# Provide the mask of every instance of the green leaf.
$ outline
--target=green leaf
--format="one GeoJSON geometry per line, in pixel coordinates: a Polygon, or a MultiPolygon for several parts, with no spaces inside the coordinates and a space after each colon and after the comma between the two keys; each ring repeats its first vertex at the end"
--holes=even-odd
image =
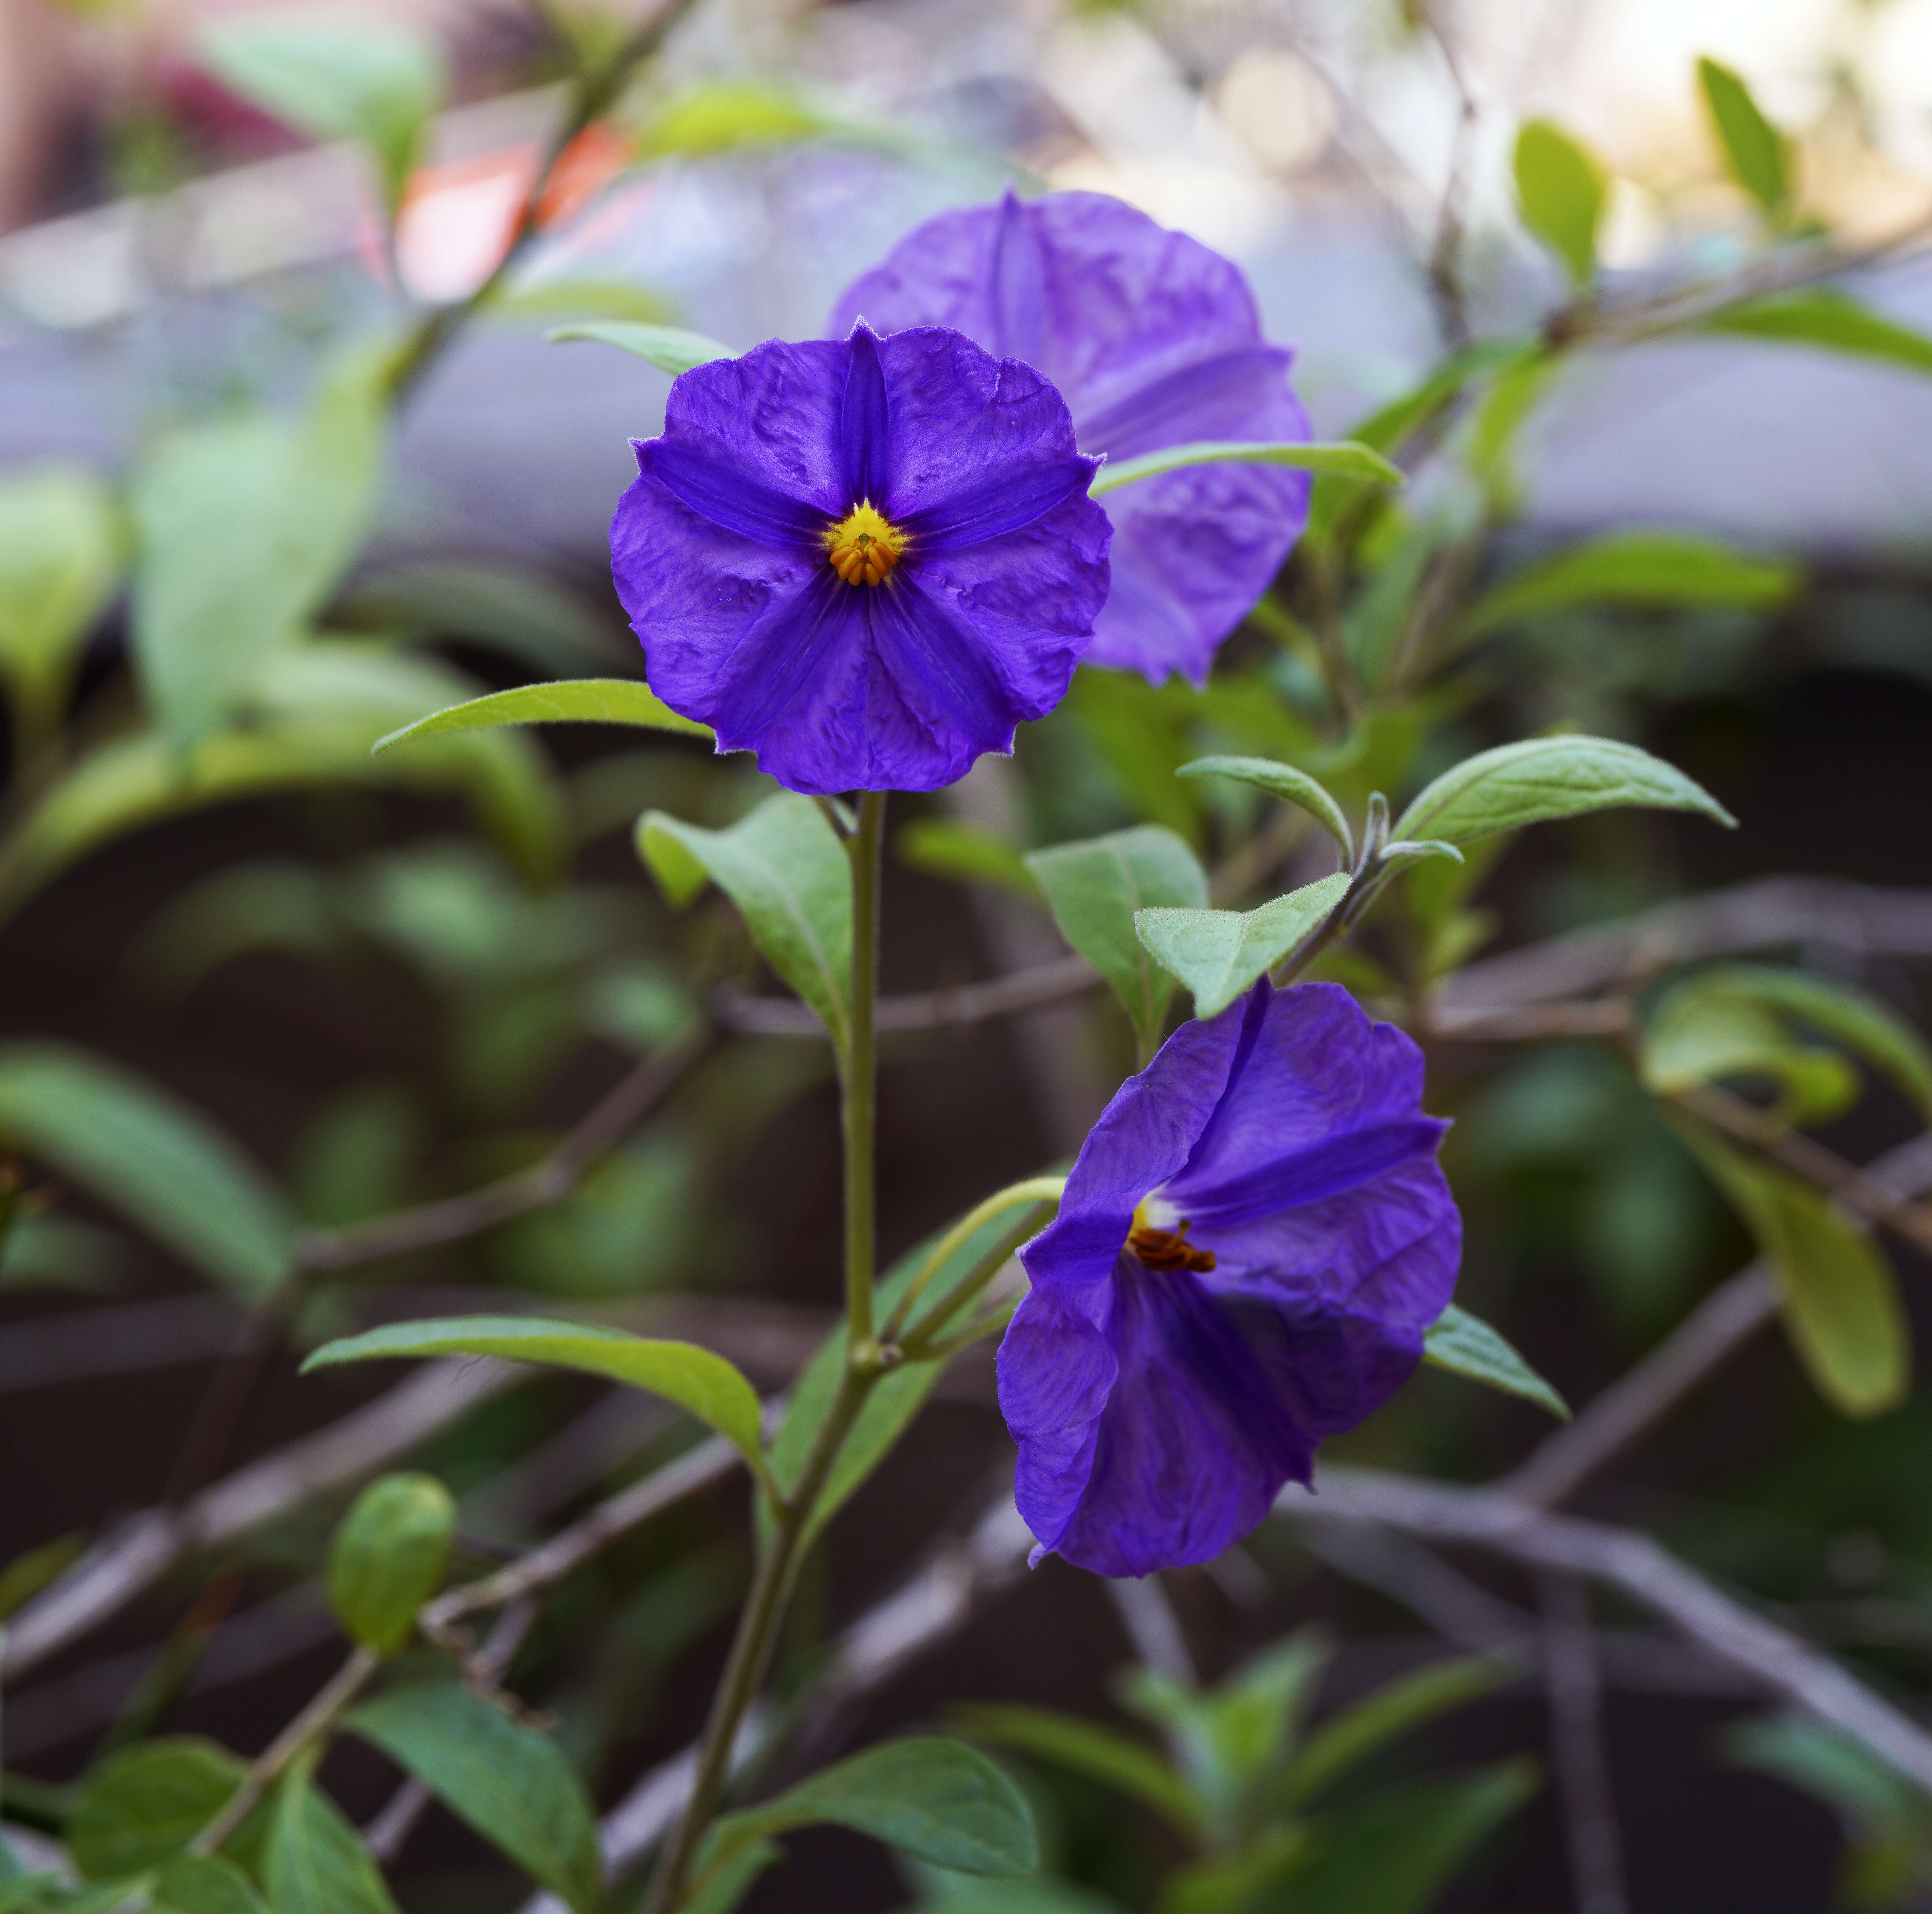
{"type": "Polygon", "coordinates": [[[337,1531],[329,1562],[328,1590],[332,1606],[346,1633],[359,1644],[386,1655],[394,1654],[410,1640],[418,1609],[441,1587],[454,1534],[457,1510],[448,1492],[436,1478],[420,1473],[398,1473],[383,1477],[363,1490],[337,1531]]]}
{"type": "Polygon", "coordinates": [[[0,1570],[0,1624],[58,1577],[86,1552],[90,1540],[86,1531],[76,1530],[16,1556],[0,1570]]]}
{"type": "Polygon", "coordinates": [[[110,1757],[86,1779],[66,1830],[67,1844],[77,1870],[89,1880],[113,1880],[153,1868],[184,1850],[225,1804],[243,1778],[244,1766],[214,1742],[196,1738],[174,1737],[138,1743],[110,1757]]]}
{"type": "Polygon", "coordinates": [[[1209,910],[1148,909],[1136,914],[1136,932],[1146,948],[1193,994],[1196,1016],[1205,1019],[1218,1013],[1321,927],[1348,892],[1351,879],[1341,871],[1246,913],[1209,910]]]}
{"type": "Polygon", "coordinates": [[[708,1870],[700,1883],[682,1904],[680,1914],[732,1914],[760,1876],[784,1859],[783,1849],[775,1841],[760,1841],[741,1850],[708,1870]]]}
{"type": "Polygon", "coordinates": [[[1569,1420],[1571,1412],[1557,1390],[1526,1362],[1514,1347],[1494,1328],[1451,1304],[1425,1333],[1424,1359],[1426,1363],[1538,1404],[1561,1420],[1569,1420]]]}
{"type": "Polygon", "coordinates": [[[1295,1756],[1283,1780],[1286,1794],[1296,1802],[1311,1799],[1378,1750],[1439,1715],[1521,1678],[1522,1670],[1508,1662],[1480,1656],[1443,1660],[1389,1684],[1326,1720],[1306,1739],[1295,1756]]]}
{"type": "Polygon", "coordinates": [[[646,812],[637,826],[640,852],[675,904],[688,896],[678,873],[694,863],[725,891],[738,908],[757,946],[776,972],[819,1017],[842,1054],[850,1042],[852,939],[850,866],[844,850],[819,807],[807,797],[786,793],[766,800],[734,826],[719,832],[689,825],[658,811],[646,812]]]}
{"type": "Polygon", "coordinates": [[[1767,215],[1775,220],[1784,213],[1791,192],[1787,140],[1765,116],[1743,80],[1734,70],[1706,56],[1698,61],[1699,84],[1732,177],[1758,202],[1767,215]]]}
{"type": "Polygon", "coordinates": [[[1606,188],[1603,169],[1594,154],[1565,130],[1546,120],[1532,120],[1521,127],[1514,149],[1514,170],[1519,207],[1525,226],[1562,262],[1575,286],[1588,285],[1595,272],[1597,236],[1605,207],[1606,188]]]}
{"type": "Polygon", "coordinates": [[[1778,1283],[1786,1327],[1801,1360],[1822,1395],[1846,1415],[1864,1418],[1882,1413],[1903,1401],[1910,1386],[1910,1333],[1891,1266],[1869,1234],[1812,1185],[1718,1140],[1699,1125],[1674,1126],[1742,1216],[1772,1265],[1778,1283]]]}
{"type": "Polygon", "coordinates": [[[593,1914],[602,1894],[602,1863],[596,1820],[578,1774],[554,1738],[519,1724],[502,1710],[453,1682],[398,1688],[356,1708],[344,1719],[346,1728],[378,1747],[425,1785],[458,1816],[579,1914],[593,1914]]]}
{"type": "Polygon", "coordinates": [[[1152,1808],[1191,1842],[1200,1833],[1200,1811],[1191,1791],[1163,1756],[1143,1742],[1105,1725],[1052,1710],[1011,1704],[973,1705],[954,1712],[961,1732],[976,1739],[994,1742],[1088,1775],[1152,1808]]]}
{"type": "Polygon", "coordinates": [[[640,158],[704,158],[744,148],[796,143],[819,138],[836,138],[844,142],[899,150],[908,142],[893,129],[860,119],[814,100],[794,88],[752,78],[701,82],[670,100],[652,115],[638,142],[640,158]]]}
{"type": "Polygon", "coordinates": [[[1702,322],[1702,331],[1836,352],[1850,356],[1875,360],[1920,374],[1932,373],[1932,336],[1885,317],[1836,287],[1816,287],[1768,296],[1721,309],[1702,322]]]}
{"type": "Polygon", "coordinates": [[[560,799],[541,751],[514,731],[441,737],[377,761],[369,756],[374,738],[463,694],[468,681],[438,662],[355,644],[307,644],[281,656],[255,692],[248,728],[215,731],[184,750],[152,732],[115,740],[84,757],[34,810],[0,856],[0,906],[11,907],[68,863],[113,838],[166,818],[238,798],[332,783],[399,787],[460,794],[481,825],[533,882],[554,877],[562,857],[564,819],[560,799]]]}
{"type": "Polygon", "coordinates": [[[1351,441],[1329,442],[1222,440],[1189,442],[1107,464],[1096,474],[1089,487],[1089,495],[1096,498],[1135,482],[1181,468],[1205,464],[1266,463],[1366,483],[1400,487],[1406,480],[1400,469],[1368,446],[1351,441]]]}
{"type": "Polygon", "coordinates": [[[293,1226],[274,1190],[230,1141],[184,1104],[101,1060],[60,1045],[25,1043],[0,1047],[0,1134],[45,1166],[114,1206],[187,1261],[235,1291],[257,1298],[275,1286],[290,1267],[293,1226]]]}
{"type": "Polygon", "coordinates": [[[1749,556],[1714,539],[1671,532],[1625,532],[1586,541],[1520,569],[1478,597],[1463,616],[1458,635],[1466,641],[1529,618],[1591,606],[1727,607],[1767,610],[1786,602],[1800,584],[1802,574],[1790,564],[1749,556]]]}
{"type": "Polygon", "coordinates": [[[392,1324],[328,1343],[308,1356],[302,1372],[352,1361],[438,1355],[475,1355],[564,1367],[598,1376],[658,1394],[685,1408],[728,1438],[761,1474],[759,1399],[741,1372],[722,1356],[688,1342],[647,1340],[601,1326],[533,1318],[477,1316],[392,1324]]]}
{"type": "Polygon", "coordinates": [[[106,605],[118,580],[121,562],[120,524],[111,496],[91,475],[75,468],[46,466],[29,470],[0,482],[0,670],[16,706],[16,727],[32,736],[46,732],[58,718],[82,642],[106,605]]]}
{"type": "Polygon", "coordinates": [[[424,124],[442,99],[446,78],[434,42],[397,24],[364,15],[348,21],[272,16],[228,19],[202,28],[197,46],[202,64],[233,92],[312,139],[353,139],[368,146],[377,160],[388,205],[394,208],[415,164],[424,124]]]}
{"type": "Polygon", "coordinates": [[[312,1785],[313,1756],[296,1762],[278,1790],[264,1870],[273,1914],[399,1914],[380,1870],[358,1834],[331,1802],[312,1785]]]}
{"type": "Polygon", "coordinates": [[[1613,807],[1635,806],[1696,812],[1729,827],[1736,821],[1691,778],[1638,748],[1611,740],[1575,734],[1529,740],[1471,756],[1432,782],[1408,806],[1390,830],[1394,839],[1435,838],[1462,846],[1524,825],[1613,807]]]}
{"type": "Polygon", "coordinates": [[[485,646],[547,676],[610,667],[614,661],[631,662],[635,648],[618,638],[610,618],[586,597],[552,577],[505,562],[482,559],[409,560],[361,573],[330,608],[331,628],[374,633],[406,634],[414,640],[460,639],[485,646]]]}
{"type": "Polygon", "coordinates": [[[1731,986],[1722,972],[1709,972],[1684,980],[1664,994],[1646,1019],[1641,1072],[1646,1086],[1660,1095],[1673,1095],[1698,1084],[1741,1077],[1766,1080],[1780,1090],[1777,1115],[1790,1124],[1826,1121],[1850,1107],[1858,1094],[1857,1072],[1837,1053],[1798,1040],[1769,995],[1731,986]]]}
{"type": "Polygon", "coordinates": [[[882,1744],[823,1770],[766,1803],[721,1820],[715,1826],[710,1843],[716,1860],[727,1859],[752,1844],[802,1826],[829,1822],[854,1829],[938,1866],[974,1875],[1009,1877],[1032,1874],[1039,1862],[1032,1817],[1024,1799],[1008,1777],[984,1755],[957,1741],[939,1738],[913,1738],[882,1744]]]}
{"type": "Polygon", "coordinates": [[[133,652],[142,688],[164,730],[177,746],[187,745],[250,701],[260,675],[326,601],[360,548],[374,518],[386,434],[375,361],[367,354],[340,364],[304,416],[292,422],[259,413],[179,429],[162,439],[135,475],[130,501],[138,544],[131,599],[133,652]]]}
{"type": "Polygon", "coordinates": [[[160,1873],[154,1884],[150,1914],[268,1914],[266,1906],[241,1869],[220,1858],[183,1856],[169,1863],[160,1873]]]}
{"type": "Polygon", "coordinates": [[[736,356],[734,350],[701,334],[682,328],[634,321],[592,320],[574,322],[548,330],[544,337],[551,343],[590,341],[613,346],[641,358],[675,377],[698,366],[736,356]]]}
{"type": "Polygon", "coordinates": [[[379,738],[370,748],[374,754],[413,740],[451,733],[552,722],[594,722],[639,727],[710,738],[711,728],[683,717],[662,704],[640,680],[595,679],[534,684],[494,693],[433,713],[379,738]]]}
{"type": "Polygon", "coordinates": [[[1042,901],[1040,888],[1019,848],[1004,836],[967,820],[948,816],[928,816],[915,818],[893,834],[893,852],[902,863],[928,874],[958,883],[976,883],[998,887],[1036,905],[1042,901]]]}
{"type": "Polygon", "coordinates": [[[1265,759],[1217,754],[1197,760],[1182,766],[1176,775],[1185,778],[1223,777],[1251,784],[1298,806],[1316,818],[1338,844],[1345,865],[1352,865],[1355,854],[1348,822],[1337,802],[1316,779],[1293,766],[1265,759]]]}
{"type": "Polygon", "coordinates": [[[1932,1051],[1925,1038],[1882,999],[1848,982],[1808,972],[1764,966],[1736,965],[1702,973],[1695,981],[1708,993],[1721,993],[1769,1006],[1816,1029],[1850,1049],[1892,1081],[1932,1120],[1932,1051]]]}
{"type": "Polygon", "coordinates": [[[1468,1776],[1382,1790],[1360,1803],[1318,1818],[1310,1826],[1313,1838],[1304,1862],[1288,1877],[1288,1905],[1312,1910],[1347,1910],[1347,1914],[1423,1914],[1434,1906],[1448,1880],[1485,1837],[1525,1804],[1538,1790],[1540,1776],[1535,1762],[1520,1760],[1496,1765],[1468,1776]]]}
{"type": "Polygon", "coordinates": [[[1202,909],[1208,898],[1207,878],[1194,854],[1179,836],[1158,825],[1145,825],[1029,854],[1024,859],[1067,943],[1095,965],[1118,996],[1133,1025],[1144,1057],[1152,1054],[1174,986],[1136,935],[1136,912],[1148,905],[1202,909]]]}

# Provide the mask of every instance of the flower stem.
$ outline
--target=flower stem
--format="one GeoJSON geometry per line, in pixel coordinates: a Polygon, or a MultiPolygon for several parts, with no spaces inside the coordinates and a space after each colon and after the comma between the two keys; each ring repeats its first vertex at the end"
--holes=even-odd
{"type": "MultiPolygon", "coordinates": [[[[918,1300],[956,1251],[985,1223],[1008,1210],[1024,1205],[1030,1209],[1043,1204],[1058,1204],[1066,1181],[1063,1175],[1030,1179],[1004,1188],[982,1201],[952,1227],[929,1252],[896,1306],[880,1334],[886,1343],[898,1340],[918,1300]]],[[[955,1293],[940,1316],[928,1320],[926,1328],[951,1315],[978,1286],[969,1284],[955,1293]]],[[[1033,1231],[1033,1217],[1027,1218],[1021,1239],[1033,1231]]],[[[986,1271],[982,1281],[996,1271],[997,1264],[986,1271]]],[[[1012,1251],[1008,1246],[1000,1258],[1001,1264],[1012,1251]]]]}
{"type": "Polygon", "coordinates": [[[852,1033],[842,1081],[846,1246],[845,1297],[850,1348],[857,1353],[872,1339],[875,1196],[876,1065],[874,1022],[877,990],[880,881],[885,802],[884,792],[864,792],[861,796],[857,830],[847,843],[852,874],[852,1033]]]}
{"type": "Polygon", "coordinates": [[[842,1112],[844,1160],[848,1358],[840,1386],[790,1491],[775,1502],[771,1536],[763,1550],[704,1731],[690,1798],[652,1879],[644,1914],[671,1914],[686,1900],[700,1846],[722,1801],[738,1728],[763,1682],[789,1604],[820,1492],[873,1385],[884,1371],[874,1335],[876,1075],[874,1027],[877,985],[880,884],[885,794],[862,794],[856,830],[847,843],[854,887],[851,1037],[842,1056],[842,1112]]]}

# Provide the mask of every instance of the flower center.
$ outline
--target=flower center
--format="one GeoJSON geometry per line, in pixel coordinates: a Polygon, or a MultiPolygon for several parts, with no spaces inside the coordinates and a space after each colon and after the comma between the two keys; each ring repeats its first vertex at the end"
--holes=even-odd
{"type": "Polygon", "coordinates": [[[1181,1269],[1204,1274],[1215,1269],[1217,1260],[1213,1252],[1192,1246],[1185,1240],[1191,1225],[1189,1219],[1174,1219],[1168,1205],[1150,1197],[1137,1207],[1126,1245],[1146,1269],[1166,1272],[1181,1269]]]}
{"type": "Polygon", "coordinates": [[[906,534],[895,526],[867,501],[859,504],[844,520],[826,527],[823,534],[831,566],[846,584],[876,586],[896,568],[907,542],[906,534]]]}

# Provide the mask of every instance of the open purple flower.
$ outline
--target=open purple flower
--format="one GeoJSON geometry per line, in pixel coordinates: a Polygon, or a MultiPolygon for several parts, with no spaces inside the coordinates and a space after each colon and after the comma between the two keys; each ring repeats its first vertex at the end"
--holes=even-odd
{"type": "Polygon", "coordinates": [[[1108,592],[1108,520],[1085,493],[1096,462],[1078,454],[1065,404],[1040,374],[943,328],[915,329],[884,342],[863,326],[840,342],[775,343],[686,372],[672,386],[662,436],[635,444],[640,475],[620,502],[610,529],[614,572],[620,597],[644,646],[651,688],[676,712],[712,726],[720,751],[754,750],[761,769],[796,791],[828,795],[856,789],[930,790],[958,779],[982,752],[1010,751],[1016,723],[1044,715],[1063,697],[1108,592]]]}
{"type": "MultiPolygon", "coordinates": [[[[1208,248],[1105,195],[1063,192],[1024,203],[1010,191],[1000,203],[942,214],[919,227],[841,296],[832,328],[841,334],[860,316],[885,334],[928,324],[956,328],[993,352],[1021,359],[1051,379],[1066,399],[1083,451],[1120,459],[1195,440],[1306,440],[1309,421],[1286,382],[1291,353],[1263,342],[1252,295],[1238,268],[1208,248]]],[[[1190,467],[1109,494],[1106,506],[1114,526],[1112,592],[1096,624],[1090,662],[1140,670],[1156,684],[1175,671],[1202,682],[1218,646],[1264,592],[1306,523],[1310,484],[1306,474],[1259,465],[1224,464],[1190,467]]]]}
{"type": "Polygon", "coordinates": [[[1054,1222],[1020,1252],[1033,1285],[1008,1329],[998,1357],[1000,1403],[1019,1449],[1016,1498],[1040,1547],[1104,1575],[1132,1575],[1210,1558],[1258,1524],[1286,1481],[1308,1482],[1318,1442],[1358,1424],[1408,1378],[1420,1357],[1424,1332],[1450,1299],[1460,1253],[1460,1217],[1434,1155],[1445,1124],[1420,1113],[1424,1062],[1414,1042],[1393,1026],[1374,1024],[1340,986],[1313,983],[1275,993],[1266,980],[1214,1019],[1186,1023],[1114,1097],[1082,1147],[1054,1222]]]}

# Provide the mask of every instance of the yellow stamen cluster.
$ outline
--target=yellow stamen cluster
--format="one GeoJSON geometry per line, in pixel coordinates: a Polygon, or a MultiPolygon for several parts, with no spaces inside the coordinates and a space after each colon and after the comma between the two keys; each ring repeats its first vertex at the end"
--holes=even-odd
{"type": "Polygon", "coordinates": [[[1213,1252],[1194,1247],[1186,1240],[1190,1226],[1190,1220],[1180,1218],[1172,1228],[1164,1227],[1150,1220],[1151,1204],[1144,1202],[1136,1210],[1126,1246],[1146,1269],[1163,1271],[1184,1269],[1204,1274],[1215,1269],[1217,1260],[1213,1252]]]}
{"type": "Polygon", "coordinates": [[[868,502],[860,504],[844,519],[826,528],[823,535],[832,567],[848,585],[878,586],[891,573],[898,563],[907,542],[906,536],[868,502]]]}

